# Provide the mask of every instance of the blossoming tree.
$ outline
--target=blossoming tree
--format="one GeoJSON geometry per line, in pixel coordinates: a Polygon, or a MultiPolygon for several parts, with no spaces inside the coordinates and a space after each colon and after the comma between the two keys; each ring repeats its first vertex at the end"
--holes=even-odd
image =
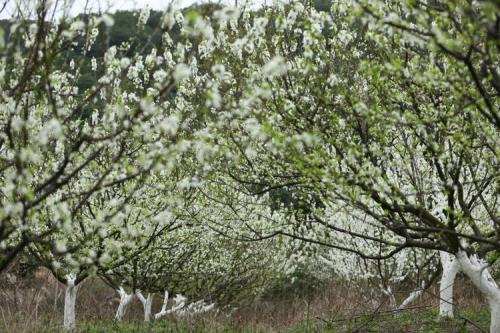
{"type": "MultiPolygon", "coordinates": [[[[409,247],[446,252],[456,257],[462,270],[484,294],[492,311],[491,332],[499,332],[499,289],[488,272],[485,260],[498,253],[499,245],[497,204],[498,78],[498,49],[493,46],[496,40],[496,5],[492,2],[454,4],[445,2],[429,5],[412,2],[346,2],[334,3],[330,12],[319,12],[298,2],[270,7],[262,17],[245,13],[237,20],[216,32],[219,41],[226,41],[217,53],[222,65],[212,70],[218,76],[221,99],[219,117],[225,125],[218,128],[219,135],[225,135],[221,169],[256,195],[282,188],[293,194],[309,211],[309,222],[320,224],[328,230],[356,239],[385,245],[385,251],[375,254],[350,247],[343,248],[366,258],[379,259],[388,258],[409,247]],[[326,214],[344,206],[352,212],[344,224],[330,219],[326,214]],[[373,224],[384,232],[377,234],[356,233],[351,224],[373,224]]],[[[306,241],[318,242],[317,238],[309,239],[294,233],[306,241]]]]}

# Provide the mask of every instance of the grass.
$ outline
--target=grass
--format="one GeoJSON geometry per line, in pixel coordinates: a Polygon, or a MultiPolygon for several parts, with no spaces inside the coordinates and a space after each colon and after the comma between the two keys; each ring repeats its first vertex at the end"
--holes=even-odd
{"type": "MultiPolygon", "coordinates": [[[[364,333],[391,333],[395,332],[416,333],[471,333],[488,332],[489,314],[486,310],[465,310],[458,314],[456,319],[450,320],[438,320],[438,314],[436,308],[396,313],[389,312],[358,315],[350,318],[336,318],[328,319],[314,318],[313,320],[305,321],[291,327],[278,330],[251,326],[234,326],[201,321],[193,322],[176,322],[165,320],[148,323],[137,321],[127,321],[119,323],[111,321],[85,321],[78,324],[77,333],[147,333],[151,332],[158,333],[261,333],[270,332],[293,333],[314,333],[318,332],[329,333],[345,333],[349,332],[364,333]]],[[[47,325],[43,332],[57,333],[61,331],[60,327],[47,325]]]]}
{"type": "MultiPolygon", "coordinates": [[[[119,323],[111,321],[89,321],[79,323],[76,332],[81,333],[106,333],[110,332],[117,333],[147,333],[151,332],[158,333],[238,333],[263,333],[268,331],[263,329],[248,327],[234,327],[230,326],[212,327],[214,325],[205,325],[198,323],[177,323],[169,321],[162,321],[147,323],[136,321],[123,322],[119,323]]],[[[61,328],[53,328],[43,332],[52,333],[57,333],[61,332],[61,328]]]]}
{"type": "Polygon", "coordinates": [[[393,312],[373,314],[365,314],[349,318],[340,318],[328,320],[323,319],[307,326],[303,323],[299,327],[291,329],[290,333],[307,332],[344,333],[350,332],[365,333],[390,333],[394,332],[423,333],[436,333],[451,332],[455,333],[476,332],[488,332],[489,318],[489,313],[485,310],[469,310],[457,315],[455,320],[439,320],[437,308],[432,310],[408,311],[396,313],[393,312]]]}

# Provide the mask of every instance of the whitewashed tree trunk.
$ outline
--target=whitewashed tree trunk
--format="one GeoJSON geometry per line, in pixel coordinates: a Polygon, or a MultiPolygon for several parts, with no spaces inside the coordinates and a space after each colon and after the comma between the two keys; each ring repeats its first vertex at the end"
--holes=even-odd
{"type": "Polygon", "coordinates": [[[66,278],[67,279],[65,292],[64,315],[64,326],[65,330],[75,330],[76,320],[75,308],[76,306],[76,300],[78,288],[75,284],[76,280],[76,276],[72,274],[68,274],[66,278]]]}
{"type": "Polygon", "coordinates": [[[211,311],[215,306],[215,304],[214,303],[208,304],[202,299],[202,300],[197,301],[190,304],[186,307],[182,308],[178,313],[178,317],[182,318],[183,317],[191,317],[211,311]]]}
{"type": "Polygon", "coordinates": [[[440,258],[443,272],[440,283],[440,301],[439,318],[454,318],[453,307],[453,294],[454,284],[456,276],[460,269],[460,265],[458,261],[455,256],[449,253],[440,250],[440,258]]]}
{"type": "Polygon", "coordinates": [[[120,321],[122,320],[131,301],[133,300],[134,294],[127,294],[123,287],[120,287],[117,292],[119,293],[120,297],[120,302],[115,316],[115,320],[120,321]]]}
{"type": "Polygon", "coordinates": [[[174,304],[170,310],[166,312],[175,314],[179,311],[185,307],[187,300],[188,299],[184,296],[178,293],[174,299],[174,304]]]}
{"type": "Polygon", "coordinates": [[[500,333],[500,289],[487,268],[488,264],[475,255],[469,256],[463,251],[459,251],[456,257],[460,264],[462,271],[471,279],[473,283],[481,292],[485,297],[489,306],[491,318],[490,333],[500,333]]]}
{"type": "Polygon", "coordinates": [[[169,297],[169,294],[167,290],[166,290],[164,294],[164,297],[162,306],[161,311],[155,314],[155,319],[159,319],[167,314],[167,305],[169,297]]]}
{"type": "Polygon", "coordinates": [[[174,299],[174,303],[171,309],[167,311],[168,293],[166,290],[163,303],[161,311],[155,315],[155,319],[159,319],[164,316],[168,314],[172,314],[176,315],[177,314],[183,309],[186,304],[187,298],[180,294],[179,295],[178,293],[174,299]]]}
{"type": "Polygon", "coordinates": [[[151,310],[152,308],[153,294],[149,292],[145,298],[141,291],[136,291],[136,295],[141,302],[143,306],[144,310],[144,321],[149,322],[151,318],[151,310]]]}
{"type": "Polygon", "coordinates": [[[425,289],[425,285],[423,282],[422,285],[419,289],[417,289],[410,293],[410,295],[402,302],[398,308],[398,310],[400,310],[404,309],[410,304],[416,300],[416,299],[422,295],[425,289]]]}
{"type": "Polygon", "coordinates": [[[386,289],[382,286],[381,285],[382,291],[389,299],[389,305],[391,309],[397,308],[396,307],[397,305],[395,296],[390,286],[389,285],[386,289]]]}

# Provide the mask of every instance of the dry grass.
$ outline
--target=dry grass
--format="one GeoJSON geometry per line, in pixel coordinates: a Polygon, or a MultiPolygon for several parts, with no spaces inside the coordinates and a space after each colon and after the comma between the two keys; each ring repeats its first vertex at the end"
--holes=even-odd
{"type": "MultiPolygon", "coordinates": [[[[281,330],[301,324],[318,320],[331,321],[346,321],[364,315],[372,313],[383,313],[390,310],[387,298],[372,295],[366,291],[370,288],[361,284],[355,284],[336,281],[331,283],[323,289],[309,297],[286,297],[279,300],[261,300],[247,305],[239,309],[232,318],[231,323],[237,326],[254,326],[266,329],[281,330]]],[[[455,289],[456,310],[480,311],[485,309],[485,304],[476,288],[464,279],[458,279],[455,289]]],[[[437,285],[432,287],[410,307],[415,311],[434,309],[439,307],[439,288],[437,285]]],[[[398,301],[402,301],[411,290],[396,292],[398,301]]]]}

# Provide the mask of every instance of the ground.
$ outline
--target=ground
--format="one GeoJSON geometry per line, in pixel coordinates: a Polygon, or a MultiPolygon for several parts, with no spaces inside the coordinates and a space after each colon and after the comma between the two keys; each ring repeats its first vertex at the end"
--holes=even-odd
{"type": "MultiPolygon", "coordinates": [[[[119,298],[116,292],[97,278],[90,279],[84,283],[78,293],[76,312],[77,332],[94,333],[106,332],[129,333],[153,332],[206,333],[259,333],[263,332],[304,333],[322,332],[333,333],[390,333],[394,332],[423,333],[449,333],[470,332],[477,333],[488,332],[489,314],[487,307],[479,292],[465,279],[461,277],[457,280],[454,292],[455,300],[455,320],[438,321],[439,285],[434,285],[408,309],[399,312],[391,311],[387,298],[380,295],[369,296],[367,287],[352,288],[352,284],[336,280],[306,294],[293,289],[277,289],[263,297],[245,300],[232,307],[217,307],[218,311],[186,321],[176,321],[171,316],[150,324],[142,322],[143,314],[142,304],[135,298],[131,304],[122,323],[113,322],[119,298]]],[[[64,286],[53,280],[49,274],[33,277],[19,278],[15,284],[0,285],[0,333],[62,333],[64,297],[64,286]]],[[[159,311],[163,299],[158,294],[153,301],[153,313],[159,311]]],[[[395,290],[397,301],[406,298],[409,290],[395,290]]]]}
{"type": "MultiPolygon", "coordinates": [[[[397,313],[391,312],[375,313],[357,316],[352,318],[335,318],[331,319],[317,318],[304,321],[292,327],[280,329],[266,328],[258,324],[242,326],[226,325],[218,325],[206,320],[200,320],[188,322],[177,322],[170,320],[165,320],[149,323],[134,321],[118,323],[111,321],[94,321],[80,322],[77,331],[83,333],[106,333],[110,332],[121,333],[141,333],[145,332],[164,333],[255,333],[273,332],[294,333],[314,333],[318,332],[333,333],[390,333],[394,332],[417,333],[443,333],[488,332],[489,313],[484,310],[465,310],[458,314],[456,319],[440,321],[437,318],[437,309],[414,309],[397,313]]],[[[46,323],[32,333],[50,332],[57,333],[62,332],[59,323],[46,323]]]]}

